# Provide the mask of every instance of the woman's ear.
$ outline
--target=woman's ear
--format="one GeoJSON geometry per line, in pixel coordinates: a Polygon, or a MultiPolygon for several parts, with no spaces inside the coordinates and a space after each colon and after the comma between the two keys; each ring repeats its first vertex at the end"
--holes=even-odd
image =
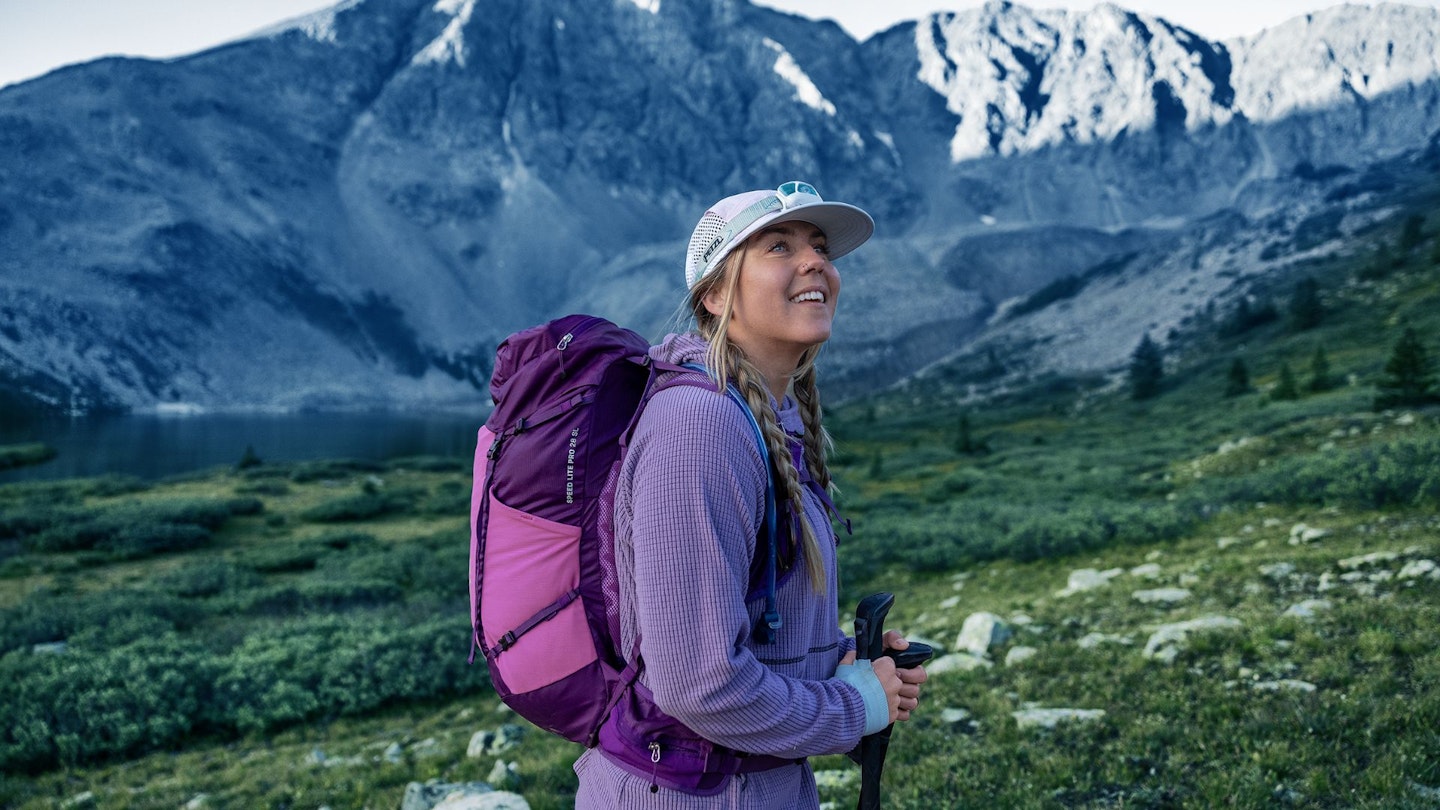
{"type": "Polygon", "coordinates": [[[702,297],[702,303],[708,312],[714,316],[719,317],[724,310],[725,296],[725,288],[729,285],[719,284],[712,284],[710,288],[702,297]]]}

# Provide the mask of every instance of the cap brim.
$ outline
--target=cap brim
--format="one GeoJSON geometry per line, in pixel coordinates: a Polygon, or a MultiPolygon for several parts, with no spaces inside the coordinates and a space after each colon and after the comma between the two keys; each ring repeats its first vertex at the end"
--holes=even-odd
{"type": "Polygon", "coordinates": [[[736,246],[743,244],[750,236],[772,225],[792,221],[808,222],[816,226],[825,234],[829,257],[832,261],[842,257],[864,244],[874,233],[874,222],[870,215],[861,209],[845,203],[822,201],[799,206],[785,210],[772,217],[762,217],[739,234],[732,242],[736,246]]]}

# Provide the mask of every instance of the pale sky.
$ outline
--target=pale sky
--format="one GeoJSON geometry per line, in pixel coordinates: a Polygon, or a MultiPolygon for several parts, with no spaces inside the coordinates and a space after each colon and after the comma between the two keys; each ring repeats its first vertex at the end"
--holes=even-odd
{"type": "MultiPolygon", "coordinates": [[[[0,0],[0,87],[43,74],[59,66],[110,55],[166,57],[192,53],[265,28],[282,20],[334,5],[338,0],[0,0]]],[[[1289,18],[1337,4],[1332,0],[1121,0],[1118,5],[1162,17],[1215,40],[1255,33],[1289,18]]],[[[956,11],[982,5],[984,0],[755,0],[766,5],[805,15],[833,19],[860,40],[899,21],[915,19],[934,11],[956,11]]],[[[1089,9],[1096,0],[1034,0],[1027,5],[1043,8],[1089,9]]],[[[1440,7],[1440,0],[1408,0],[1410,4],[1440,7]]]]}

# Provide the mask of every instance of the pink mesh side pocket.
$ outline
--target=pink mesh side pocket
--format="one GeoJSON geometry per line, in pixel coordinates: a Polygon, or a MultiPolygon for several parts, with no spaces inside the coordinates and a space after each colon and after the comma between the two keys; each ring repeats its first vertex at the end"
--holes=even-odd
{"type": "MultiPolygon", "coordinates": [[[[491,496],[489,500],[481,609],[484,645],[492,649],[505,634],[519,629],[535,616],[549,609],[579,585],[579,528],[539,518],[507,506],[491,496]]],[[[576,597],[552,616],[515,638],[513,645],[492,659],[491,664],[510,691],[520,694],[554,683],[595,661],[598,657],[581,601],[576,597]]]]}

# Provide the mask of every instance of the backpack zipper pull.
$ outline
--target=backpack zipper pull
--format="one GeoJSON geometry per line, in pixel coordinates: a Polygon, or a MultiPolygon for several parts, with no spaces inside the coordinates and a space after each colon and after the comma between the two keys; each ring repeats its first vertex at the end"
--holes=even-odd
{"type": "Polygon", "coordinates": [[[563,353],[574,338],[574,333],[570,332],[563,336],[557,344],[556,349],[560,353],[559,366],[560,377],[562,380],[568,378],[568,371],[565,366],[563,353]]]}
{"type": "Polygon", "coordinates": [[[648,744],[648,748],[651,753],[651,760],[655,767],[652,770],[652,775],[650,789],[651,793],[658,793],[658,780],[657,782],[658,765],[661,757],[662,747],[658,741],[653,741],[648,744]]]}

